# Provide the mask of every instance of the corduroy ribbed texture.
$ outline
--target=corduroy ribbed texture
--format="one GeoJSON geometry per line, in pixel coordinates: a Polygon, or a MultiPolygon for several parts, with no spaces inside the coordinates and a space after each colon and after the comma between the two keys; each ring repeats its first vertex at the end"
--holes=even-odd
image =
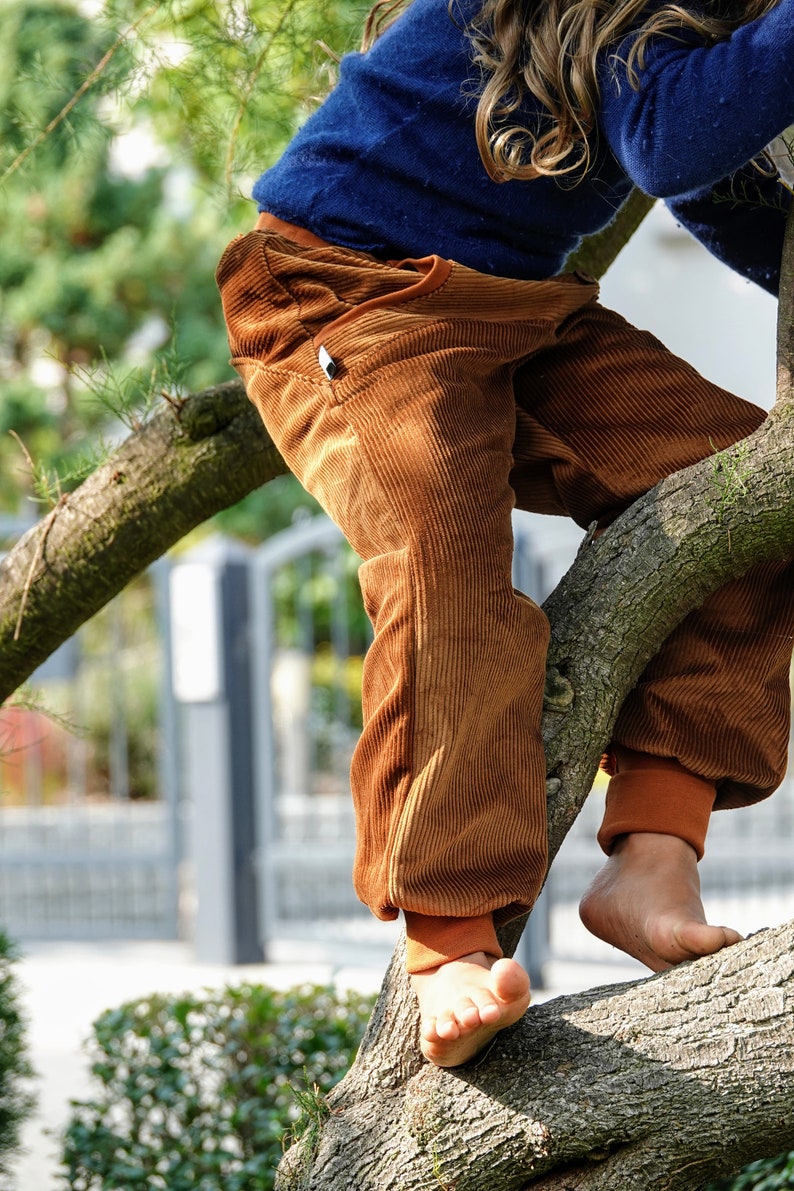
{"type": "MultiPolygon", "coordinates": [[[[398,265],[335,247],[301,247],[273,231],[256,231],[231,243],[217,271],[236,366],[287,464],[341,527],[364,561],[359,578],[376,635],[364,669],[364,729],[351,769],[359,838],[354,878],[359,895],[379,917],[393,917],[399,908],[426,916],[506,919],[532,906],[546,868],[545,769],[540,730],[547,625],[541,610],[511,589],[512,505],[573,515],[580,524],[605,523],[662,476],[748,434],[764,414],[709,384],[652,339],[597,305],[595,283],[573,276],[529,283],[493,278],[433,257],[398,265]],[[335,363],[332,380],[319,367],[320,345],[335,363]]],[[[794,614],[791,573],[782,565],[743,581],[675,634],[657,672],[649,669],[621,717],[616,739],[640,751],[675,757],[695,773],[717,777],[731,797],[750,802],[780,781],[788,729],[784,690],[794,614]],[[719,638],[724,615],[741,619],[740,635],[752,634],[753,663],[730,675],[696,653],[704,636],[719,638]],[[690,699],[690,674],[701,675],[704,663],[726,701],[718,713],[703,705],[708,681],[690,699]],[[685,658],[678,670],[665,659],[685,658]],[[660,698],[668,712],[653,714],[660,698]]],[[[734,623],[724,648],[728,666],[735,655],[734,623]]]]}

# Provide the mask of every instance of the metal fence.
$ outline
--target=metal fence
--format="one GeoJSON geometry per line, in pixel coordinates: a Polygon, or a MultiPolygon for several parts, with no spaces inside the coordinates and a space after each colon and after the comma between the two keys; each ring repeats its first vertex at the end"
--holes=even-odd
{"type": "MultiPolygon", "coordinates": [[[[121,938],[177,937],[179,929],[179,885],[181,870],[181,834],[176,775],[176,735],[168,650],[168,624],[164,605],[167,563],[162,563],[100,613],[41,667],[15,701],[0,710],[0,925],[18,939],[121,938]]],[[[10,537],[9,524],[0,527],[10,537]]]]}
{"type": "Polygon", "coordinates": [[[394,937],[389,928],[375,921],[357,900],[351,884],[355,831],[348,769],[359,731],[356,677],[369,635],[360,622],[360,601],[349,587],[358,562],[335,525],[324,517],[293,526],[264,544],[255,554],[251,566],[253,717],[259,728],[255,752],[256,793],[260,831],[258,869],[260,876],[260,917],[268,954],[274,956],[290,941],[313,947],[315,955],[347,939],[356,948],[394,937]]]}
{"type": "Polygon", "coordinates": [[[24,939],[147,938],[176,936],[174,879],[176,871],[173,854],[163,845],[169,838],[168,808],[160,802],[56,807],[4,807],[1,812],[2,836],[0,843],[0,923],[13,937],[24,939]]]}

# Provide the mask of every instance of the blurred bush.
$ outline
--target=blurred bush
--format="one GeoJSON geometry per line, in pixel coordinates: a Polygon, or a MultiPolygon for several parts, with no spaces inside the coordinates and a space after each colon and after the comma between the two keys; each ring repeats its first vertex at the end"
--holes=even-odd
{"type": "Polygon", "coordinates": [[[5,934],[0,931],[0,1175],[6,1175],[11,1161],[18,1150],[21,1125],[33,1109],[33,1099],[26,1087],[26,1082],[32,1074],[25,1055],[24,1022],[20,1012],[16,979],[12,969],[16,954],[14,947],[5,934]]]}
{"type": "Polygon", "coordinates": [[[702,1189],[702,1191],[782,1191],[789,1188],[794,1188],[794,1152],[751,1163],[735,1176],[712,1183],[702,1189]]]}

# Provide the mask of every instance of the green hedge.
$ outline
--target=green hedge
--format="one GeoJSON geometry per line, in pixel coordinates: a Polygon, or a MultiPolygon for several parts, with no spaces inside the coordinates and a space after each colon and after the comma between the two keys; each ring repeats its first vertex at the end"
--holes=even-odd
{"type": "Polygon", "coordinates": [[[740,1173],[732,1177],[709,1184],[703,1191],[784,1191],[794,1187],[794,1152],[754,1162],[745,1167],[740,1173]]]}
{"type": "Polygon", "coordinates": [[[107,1011],[94,1024],[89,1050],[97,1092],[92,1100],[72,1103],[72,1115],[64,1136],[65,1187],[80,1191],[271,1191],[286,1135],[302,1129],[301,1108],[308,1123],[323,1111],[323,1096],[351,1065],[374,1000],[357,994],[340,995],[330,988],[307,986],[281,993],[256,984],[177,997],[156,996],[107,1011]]]}
{"type": "Polygon", "coordinates": [[[18,1151],[20,1127],[33,1108],[33,1099],[25,1087],[25,1082],[32,1074],[25,1055],[24,1022],[20,1014],[17,983],[12,969],[16,956],[14,947],[5,934],[0,931],[0,1174],[7,1175],[10,1161],[18,1151]]]}

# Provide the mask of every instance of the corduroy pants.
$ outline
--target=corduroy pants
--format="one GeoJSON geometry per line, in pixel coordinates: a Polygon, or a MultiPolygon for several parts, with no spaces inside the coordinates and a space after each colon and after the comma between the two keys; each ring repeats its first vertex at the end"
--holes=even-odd
{"type": "MultiPolygon", "coordinates": [[[[511,587],[512,507],[570,516],[581,526],[607,523],[662,477],[748,435],[763,421],[763,412],[706,381],[653,338],[598,304],[596,283],[574,274],[532,283],[487,276],[437,257],[395,263],[324,244],[307,233],[302,244],[273,230],[255,230],[230,244],[217,270],[234,363],[288,466],[335,520],[361,557],[360,584],[375,634],[363,671],[364,730],[351,767],[358,839],[354,878],[358,894],[379,917],[392,918],[399,908],[418,916],[504,920],[532,907],[546,864],[545,769],[540,730],[548,626],[541,609],[511,587]]],[[[672,634],[626,701],[613,740],[627,749],[668,759],[692,777],[692,798],[707,790],[707,804],[738,805],[767,796],[783,778],[789,730],[789,670],[794,630],[794,566],[773,562],[722,589],[672,634]]],[[[612,812],[623,826],[647,812],[647,830],[660,830],[659,803],[651,801],[612,812]]],[[[687,819],[687,782],[661,817],[687,819]]]]}

